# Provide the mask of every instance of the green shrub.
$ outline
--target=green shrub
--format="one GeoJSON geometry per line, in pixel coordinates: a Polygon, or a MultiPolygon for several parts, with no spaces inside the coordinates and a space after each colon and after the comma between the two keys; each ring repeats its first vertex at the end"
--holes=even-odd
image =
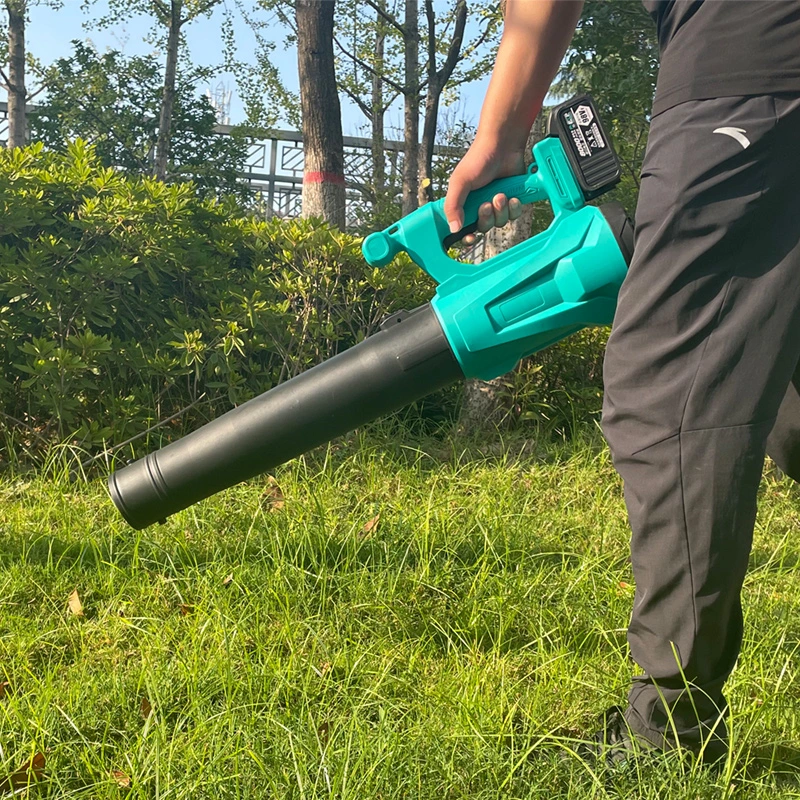
{"type": "Polygon", "coordinates": [[[258,220],[247,216],[232,202],[199,198],[191,184],[169,186],[148,178],[130,178],[101,165],[91,147],[78,141],[64,153],[47,153],[40,145],[0,153],[0,409],[8,440],[32,454],[56,441],[68,441],[91,452],[136,435],[163,419],[178,415],[167,428],[174,432],[217,414],[353,344],[373,331],[384,314],[427,301],[433,289],[423,274],[406,259],[381,272],[365,266],[359,240],[317,221],[258,220]]]}
{"type": "Polygon", "coordinates": [[[511,406],[518,421],[524,425],[534,424],[538,427],[548,429],[558,437],[573,436],[579,427],[598,419],[601,410],[603,393],[602,373],[603,357],[609,332],[609,328],[587,328],[523,361],[509,377],[508,385],[512,398],[511,406]]]}

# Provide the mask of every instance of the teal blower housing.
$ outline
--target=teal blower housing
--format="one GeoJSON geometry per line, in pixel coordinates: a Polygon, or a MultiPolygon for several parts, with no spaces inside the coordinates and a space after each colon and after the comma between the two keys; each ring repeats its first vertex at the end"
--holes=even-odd
{"type": "Polygon", "coordinates": [[[464,377],[490,379],[508,372],[522,359],[589,325],[610,325],[633,248],[633,228],[620,204],[590,205],[586,204],[619,182],[620,165],[590,97],[582,96],[554,108],[549,115],[547,136],[533,147],[533,163],[525,174],[498,180],[470,194],[464,206],[465,228],[451,235],[441,199],[423,206],[385,230],[369,235],[362,245],[367,263],[381,268],[403,250],[439,284],[432,302],[412,311],[396,313],[383,321],[380,330],[359,344],[230,411],[179,440],[111,474],[108,487],[114,504],[133,527],[141,529],[217,492],[270,469],[363,424],[398,409],[464,377]],[[476,229],[479,206],[501,192],[524,203],[548,200],[555,216],[547,230],[479,264],[463,263],[447,255],[453,244],[476,229]]]}

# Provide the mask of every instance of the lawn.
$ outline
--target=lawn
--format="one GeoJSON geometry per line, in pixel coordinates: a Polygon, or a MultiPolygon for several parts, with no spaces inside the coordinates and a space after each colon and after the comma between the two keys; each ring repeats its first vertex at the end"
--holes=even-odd
{"type": "Polygon", "coordinates": [[[481,448],[447,440],[401,440],[386,429],[373,429],[198,505],[149,530],[134,533],[116,515],[101,480],[71,483],[57,465],[40,475],[0,475],[0,775],[9,789],[29,781],[19,768],[32,759],[44,777],[36,796],[56,798],[434,798],[800,798],[800,487],[767,472],[747,586],[744,654],[730,682],[733,747],[726,766],[711,772],[676,754],[618,776],[593,773],[568,754],[573,742],[606,706],[623,701],[632,666],[626,649],[625,630],[633,593],[622,492],[598,434],[568,443],[510,440],[481,448]]]}

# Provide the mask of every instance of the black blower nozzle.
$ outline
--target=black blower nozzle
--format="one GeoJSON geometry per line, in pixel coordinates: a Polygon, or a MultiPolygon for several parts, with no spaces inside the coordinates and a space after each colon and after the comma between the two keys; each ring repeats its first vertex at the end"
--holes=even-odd
{"type": "Polygon", "coordinates": [[[381,416],[391,412],[463,378],[463,374],[430,303],[410,312],[400,312],[388,318],[377,333],[355,346],[234,409],[179,440],[112,474],[108,480],[111,498],[128,523],[139,530],[217,492],[270,469],[381,416]]]}

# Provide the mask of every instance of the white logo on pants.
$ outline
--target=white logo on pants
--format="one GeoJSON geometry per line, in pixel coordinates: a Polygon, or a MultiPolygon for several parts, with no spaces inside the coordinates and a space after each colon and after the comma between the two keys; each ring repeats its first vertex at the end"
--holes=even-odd
{"type": "Polygon", "coordinates": [[[713,131],[714,134],[723,134],[729,136],[737,141],[745,150],[751,143],[744,133],[746,133],[745,129],[733,127],[721,127],[713,131]]]}

